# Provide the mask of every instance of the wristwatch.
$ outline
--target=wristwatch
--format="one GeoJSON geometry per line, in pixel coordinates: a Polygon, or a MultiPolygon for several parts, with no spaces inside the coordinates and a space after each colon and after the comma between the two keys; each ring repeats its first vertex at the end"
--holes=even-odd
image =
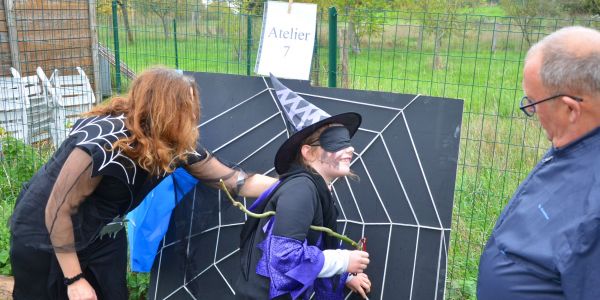
{"type": "Polygon", "coordinates": [[[242,169],[240,169],[238,175],[236,183],[236,194],[239,194],[240,190],[245,183],[246,180],[248,176],[242,169]]]}

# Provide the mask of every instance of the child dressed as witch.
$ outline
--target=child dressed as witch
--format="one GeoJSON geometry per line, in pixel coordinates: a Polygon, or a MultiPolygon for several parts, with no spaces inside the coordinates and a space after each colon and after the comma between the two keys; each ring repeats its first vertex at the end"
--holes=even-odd
{"type": "Polygon", "coordinates": [[[314,292],[315,299],[344,299],[344,286],[366,298],[372,285],[364,271],[369,263],[368,253],[363,251],[338,249],[341,241],[320,231],[313,230],[310,226],[321,226],[336,231],[337,213],[331,189],[333,180],[345,176],[354,176],[350,168],[354,149],[349,142],[360,126],[362,116],[353,112],[331,116],[293,92],[271,75],[272,82],[282,109],[286,115],[289,127],[296,131],[280,147],[275,158],[275,167],[280,176],[280,183],[263,199],[259,199],[250,209],[255,212],[276,212],[273,216],[266,218],[248,218],[241,235],[241,254],[242,272],[237,282],[236,299],[309,299],[314,292]]]}

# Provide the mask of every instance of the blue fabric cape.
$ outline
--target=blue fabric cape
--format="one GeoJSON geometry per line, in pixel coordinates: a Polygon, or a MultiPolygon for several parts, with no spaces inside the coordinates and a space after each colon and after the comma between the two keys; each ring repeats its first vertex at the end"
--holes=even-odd
{"type": "Polygon", "coordinates": [[[140,205],[127,215],[128,223],[128,238],[130,250],[131,270],[135,272],[150,272],[158,247],[168,228],[172,211],[185,195],[191,191],[194,186],[198,183],[198,180],[182,168],[178,168],[172,174],[168,176],[147,195],[140,205]]]}

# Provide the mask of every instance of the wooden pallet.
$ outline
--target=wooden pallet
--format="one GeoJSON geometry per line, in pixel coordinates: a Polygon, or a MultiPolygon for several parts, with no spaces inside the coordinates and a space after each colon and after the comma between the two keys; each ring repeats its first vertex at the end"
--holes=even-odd
{"type": "MultiPolygon", "coordinates": [[[[109,63],[114,66],[115,66],[116,62],[116,59],[114,54],[112,50],[105,46],[99,43],[98,46],[98,50],[100,55],[106,58],[109,63]]],[[[124,74],[123,75],[131,80],[135,78],[135,72],[128,67],[124,62],[120,61],[120,66],[121,74],[124,74]]]]}

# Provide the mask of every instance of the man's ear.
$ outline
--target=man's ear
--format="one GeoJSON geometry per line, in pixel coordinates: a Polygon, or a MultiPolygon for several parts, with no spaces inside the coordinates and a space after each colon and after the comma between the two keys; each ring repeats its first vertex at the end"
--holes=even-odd
{"type": "Polygon", "coordinates": [[[573,123],[580,117],[582,110],[582,103],[572,98],[567,96],[565,96],[561,97],[561,99],[566,105],[567,106],[569,115],[568,118],[571,123],[573,123]]]}

